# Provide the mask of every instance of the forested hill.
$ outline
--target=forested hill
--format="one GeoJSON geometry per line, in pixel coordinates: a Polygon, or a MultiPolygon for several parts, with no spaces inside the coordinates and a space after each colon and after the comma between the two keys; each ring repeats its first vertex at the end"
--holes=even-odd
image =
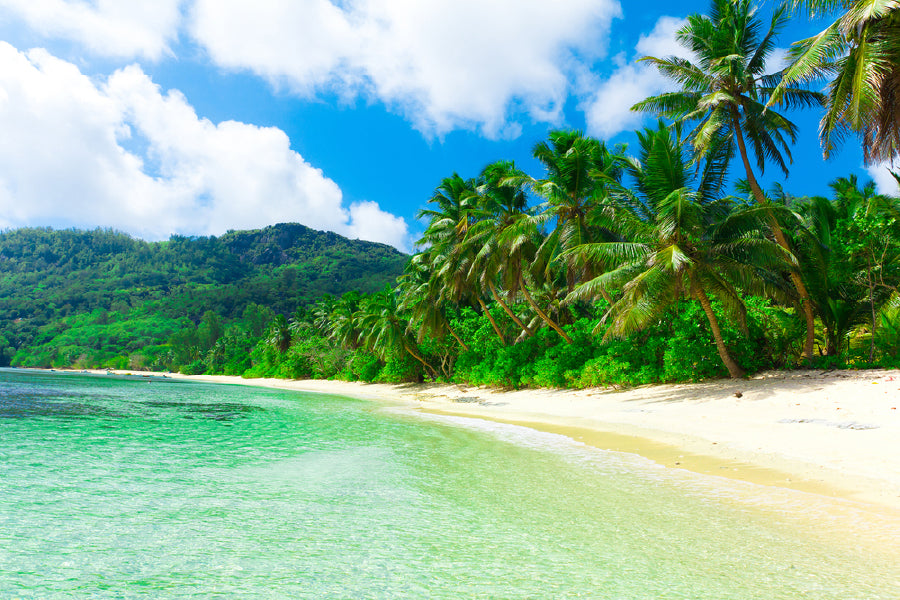
{"type": "Polygon", "coordinates": [[[393,283],[409,257],[387,245],[345,238],[334,233],[317,231],[298,224],[281,224],[254,231],[231,231],[219,237],[174,237],[162,242],[145,242],[112,230],[97,229],[90,231],[25,228],[0,233],[0,364],[9,364],[18,353],[19,363],[47,366],[75,361],[82,354],[129,354],[140,348],[164,344],[172,335],[197,325],[210,312],[225,324],[260,309],[259,318],[270,318],[272,314],[289,314],[327,294],[340,295],[348,291],[373,292],[393,283]]]}

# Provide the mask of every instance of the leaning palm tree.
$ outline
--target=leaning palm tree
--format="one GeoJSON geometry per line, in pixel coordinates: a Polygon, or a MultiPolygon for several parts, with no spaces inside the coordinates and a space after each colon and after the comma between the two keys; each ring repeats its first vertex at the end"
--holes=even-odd
{"type": "MultiPolygon", "coordinates": [[[[602,142],[594,138],[584,136],[580,131],[557,130],[549,132],[547,141],[538,143],[533,150],[533,155],[545,166],[546,174],[542,179],[517,179],[523,183],[527,183],[538,196],[544,200],[541,210],[543,220],[556,222],[554,227],[542,244],[541,252],[549,269],[556,257],[566,250],[585,243],[595,241],[603,234],[591,226],[591,214],[602,207],[610,186],[616,184],[621,178],[624,164],[623,145],[611,150],[602,142]]],[[[565,264],[566,283],[570,291],[578,280],[586,276],[571,264],[565,264]]]]}
{"type": "Polygon", "coordinates": [[[527,336],[534,336],[534,330],[523,322],[510,305],[517,298],[521,283],[518,271],[522,269],[521,250],[516,252],[500,243],[504,232],[521,223],[530,223],[531,213],[523,186],[512,182],[524,180],[525,175],[510,161],[497,161],[484,168],[479,178],[477,208],[479,217],[470,229],[464,243],[474,250],[475,255],[469,273],[477,278],[490,292],[494,300],[527,336]]]}
{"type": "Polygon", "coordinates": [[[408,354],[422,365],[426,373],[433,379],[438,378],[435,370],[422,356],[415,343],[408,335],[408,322],[401,317],[396,294],[393,289],[388,288],[365,298],[361,304],[357,320],[362,334],[361,339],[366,349],[383,361],[392,357],[408,354]]]}
{"type": "MultiPolygon", "coordinates": [[[[767,105],[779,82],[777,74],[766,74],[766,62],[776,47],[776,35],[787,23],[785,8],[777,8],[764,34],[763,24],[748,0],[712,0],[710,15],[693,14],[677,35],[678,42],[693,55],[694,59],[646,57],[642,59],[651,62],[667,77],[681,86],[681,90],[651,97],[635,105],[632,110],[654,112],[678,122],[698,122],[690,136],[697,160],[707,159],[724,148],[730,157],[735,146],[742,162],[749,187],[756,202],[765,209],[769,228],[777,243],[788,253],[792,250],[779,222],[775,208],[771,206],[756,178],[750,159],[749,146],[755,156],[758,169],[762,174],[767,161],[775,162],[786,175],[791,158],[790,145],[796,141],[797,126],[767,105]]],[[[804,354],[808,359],[812,356],[815,331],[814,307],[802,280],[794,269],[789,275],[801,300],[807,332],[804,354]]],[[[799,87],[782,84],[777,103],[789,108],[822,105],[823,95],[799,87]]]]}
{"type": "Polygon", "coordinates": [[[482,174],[482,184],[479,188],[481,203],[480,219],[472,227],[466,239],[466,247],[471,247],[475,253],[471,271],[484,286],[491,290],[497,302],[517,325],[529,336],[543,323],[555,331],[569,344],[573,341],[556,320],[535,300],[529,285],[542,285],[552,278],[546,256],[540,250],[547,247],[547,239],[543,234],[541,223],[547,215],[535,216],[532,211],[525,208],[526,202],[525,188],[535,181],[515,168],[511,163],[500,163],[488,166],[482,174]],[[495,280],[502,282],[510,300],[520,293],[537,317],[529,324],[524,323],[514,312],[495,289],[495,280]]]}
{"type": "Polygon", "coordinates": [[[615,261],[619,266],[577,287],[567,300],[589,300],[595,297],[599,288],[607,286],[622,289],[622,295],[610,308],[602,322],[610,322],[607,336],[624,336],[658,322],[672,305],[686,298],[699,302],[708,320],[717,350],[731,377],[743,377],[743,371],[726,348],[719,320],[712,307],[710,296],[717,298],[729,317],[745,329],[745,309],[735,283],[750,288],[756,276],[750,257],[762,264],[766,261],[777,261],[780,250],[756,231],[731,228],[728,218],[734,203],[729,199],[719,199],[715,193],[724,175],[722,161],[713,160],[713,166],[704,170],[698,182],[684,151],[677,126],[673,132],[660,123],[658,127],[639,133],[640,158],[633,160],[629,170],[636,183],[635,192],[623,188],[617,219],[620,233],[630,241],[586,244],[569,251],[570,258],[580,262],[615,261]]]}
{"type": "Polygon", "coordinates": [[[824,116],[819,131],[826,159],[848,132],[859,134],[866,164],[888,162],[900,156],[900,3],[895,0],[792,0],[789,4],[795,11],[804,9],[814,16],[838,13],[837,19],[817,35],[793,44],[789,57],[792,63],[784,70],[782,80],[770,99],[770,104],[780,101],[791,85],[830,78],[824,116]]]}
{"type": "Polygon", "coordinates": [[[407,264],[403,273],[398,279],[397,289],[400,296],[399,308],[410,316],[410,325],[417,335],[417,340],[420,344],[427,336],[440,339],[449,334],[454,338],[464,351],[468,351],[468,347],[452,327],[447,316],[447,307],[441,288],[441,280],[433,276],[432,253],[427,250],[413,256],[407,264]]]}
{"type": "Polygon", "coordinates": [[[465,243],[470,228],[475,221],[478,198],[476,181],[455,174],[451,177],[444,178],[429,202],[435,207],[422,210],[417,214],[418,218],[429,218],[429,224],[418,244],[430,246],[432,269],[432,275],[441,281],[442,298],[453,305],[472,300],[480,306],[501,341],[505,345],[505,337],[502,330],[490,312],[484,300],[483,290],[477,277],[473,276],[471,269],[474,258],[473,248],[465,243]]]}

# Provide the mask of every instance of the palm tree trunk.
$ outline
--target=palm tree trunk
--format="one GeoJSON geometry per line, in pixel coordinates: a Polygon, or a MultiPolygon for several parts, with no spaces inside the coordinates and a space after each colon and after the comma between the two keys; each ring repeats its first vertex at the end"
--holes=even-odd
{"type": "Polygon", "coordinates": [[[430,372],[431,380],[437,380],[437,374],[435,370],[409,345],[405,341],[402,344],[404,348],[412,357],[418,361],[426,368],[426,372],[430,372]]]}
{"type": "Polygon", "coordinates": [[[502,299],[498,293],[494,284],[493,281],[489,280],[488,285],[492,295],[495,300],[518,326],[525,331],[528,335],[530,337],[534,335],[533,331],[519,319],[506,303],[502,299]]]}
{"type": "Polygon", "coordinates": [[[876,313],[874,299],[874,286],[872,281],[871,268],[871,263],[867,267],[867,279],[869,290],[869,295],[872,324],[870,342],[870,363],[874,363],[875,347],[876,319],[876,313]]]}
{"type": "MultiPolygon", "coordinates": [[[[806,338],[803,352],[803,356],[809,361],[813,356],[813,351],[815,335],[815,317],[812,307],[812,303],[807,290],[800,276],[797,272],[792,270],[789,274],[801,300],[801,307],[803,311],[806,325],[806,338]]],[[[792,251],[774,214],[769,210],[768,218],[771,229],[779,246],[788,252],[792,251]]]]}
{"type": "Polygon", "coordinates": [[[754,174],[750,164],[740,123],[740,115],[736,106],[731,105],[731,110],[734,130],[739,151],[745,170],[750,188],[757,202],[761,205],[766,204],[766,198],[754,174]]]}
{"type": "Polygon", "coordinates": [[[453,338],[457,341],[464,351],[468,351],[469,349],[468,347],[457,334],[453,328],[448,323],[447,327],[449,331],[453,338]]]}
{"type": "MultiPolygon", "coordinates": [[[[806,339],[802,356],[810,362],[813,356],[815,332],[815,318],[808,292],[799,274],[792,270],[789,274],[792,282],[800,297],[806,325],[806,339]]],[[[740,118],[737,107],[732,106],[732,116],[737,144],[751,190],[759,206],[767,206],[768,202],[754,174],[750,164],[740,124],[740,118]]],[[[792,253],[790,246],[772,210],[767,210],[767,218],[769,226],[777,242],[785,251],[792,253]]]]}
{"type": "Polygon", "coordinates": [[[837,336],[833,328],[829,328],[825,330],[826,338],[826,352],[825,352],[827,356],[837,356],[839,352],[837,336]]]}
{"type": "Polygon", "coordinates": [[[527,290],[527,286],[524,281],[524,280],[520,281],[520,286],[528,303],[539,316],[543,320],[561,336],[567,342],[571,344],[573,341],[560,326],[553,321],[535,302],[527,290]]]}
{"type": "Polygon", "coordinates": [[[479,295],[477,299],[484,313],[489,320],[495,332],[498,336],[505,347],[506,341],[504,336],[502,332],[487,307],[482,298],[479,295]]]}
{"type": "Polygon", "coordinates": [[[744,371],[734,360],[730,355],[724,343],[718,321],[713,311],[709,300],[704,291],[692,280],[693,296],[700,302],[711,326],[717,349],[721,359],[728,370],[732,379],[739,379],[744,377],[744,371]]]}

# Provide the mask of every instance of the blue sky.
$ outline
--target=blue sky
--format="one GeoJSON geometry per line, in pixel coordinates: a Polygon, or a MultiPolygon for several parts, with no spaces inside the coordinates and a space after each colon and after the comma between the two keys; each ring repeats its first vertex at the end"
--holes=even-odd
{"type": "MultiPolygon", "coordinates": [[[[171,234],[208,235],[290,221],[409,249],[424,227],[415,218],[441,180],[455,171],[469,178],[491,161],[509,158],[536,177],[542,174],[530,151],[553,128],[575,128],[612,142],[632,142],[632,131],[648,121],[627,111],[632,102],[665,89],[665,83],[651,67],[634,63],[640,55],[676,53],[673,35],[685,15],[708,9],[705,0],[623,4],[613,0],[165,0],[0,0],[0,221],[0,226],[112,227],[146,239],[165,239],[171,234]]],[[[874,176],[885,192],[894,192],[884,169],[865,170],[857,144],[852,138],[835,158],[825,164],[817,140],[818,112],[790,114],[802,129],[789,179],[770,166],[764,181],[778,181],[794,194],[825,194],[832,178],[856,172],[863,180],[874,176]]],[[[797,19],[779,39],[783,47],[818,30],[822,24],[797,19]]],[[[774,3],[761,3],[760,12],[767,16],[774,3]]]]}

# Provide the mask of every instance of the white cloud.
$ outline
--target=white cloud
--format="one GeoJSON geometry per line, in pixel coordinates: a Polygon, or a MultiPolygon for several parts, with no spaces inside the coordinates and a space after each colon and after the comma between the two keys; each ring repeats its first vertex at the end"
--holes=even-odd
{"type": "Polygon", "coordinates": [[[638,56],[649,56],[663,58],[674,56],[682,58],[691,59],[692,57],[689,51],[677,42],[677,33],[686,23],[686,19],[667,16],[663,16],[658,19],[653,29],[649,34],[641,36],[636,46],[638,56]]]}
{"type": "Polygon", "coordinates": [[[88,2],[81,0],[0,0],[0,9],[4,9],[24,20],[30,28],[43,35],[61,38],[79,43],[95,54],[120,58],[142,57],[156,59],[169,51],[169,43],[176,38],[181,16],[180,6],[186,0],[95,0],[88,2]]]}
{"type": "Polygon", "coordinates": [[[654,68],[639,64],[622,64],[611,76],[600,84],[596,93],[591,100],[584,108],[588,134],[604,139],[612,138],[620,132],[632,130],[640,126],[646,115],[629,110],[634,104],[652,95],[660,93],[665,89],[666,81],[654,68]]]}
{"type": "Polygon", "coordinates": [[[900,197],[900,188],[897,181],[890,172],[900,173],[900,160],[897,164],[885,163],[871,166],[866,169],[876,184],[877,192],[880,194],[888,195],[896,197],[900,197]]]}
{"type": "Polygon", "coordinates": [[[0,0],[0,8],[43,35],[73,41],[101,56],[130,59],[138,57],[154,60],[171,53],[182,27],[219,67],[254,72],[279,88],[304,97],[333,95],[345,101],[381,102],[428,135],[441,135],[458,128],[479,130],[490,137],[516,137],[524,120],[557,123],[562,120],[562,108],[584,66],[604,54],[611,21],[622,13],[618,0],[568,0],[557,3],[535,0],[255,0],[0,0]]]}
{"type": "Polygon", "coordinates": [[[384,241],[402,249],[409,250],[408,243],[409,236],[408,227],[404,219],[381,210],[377,203],[370,201],[353,203],[349,208],[350,216],[350,224],[345,233],[348,237],[369,240],[384,241]],[[402,243],[391,242],[392,239],[402,243]]]}
{"type": "Polygon", "coordinates": [[[241,0],[195,0],[189,29],[217,64],[229,68],[250,70],[299,94],[310,95],[326,90],[348,99],[380,100],[411,120],[418,129],[436,135],[461,127],[479,128],[489,136],[515,135],[515,123],[510,130],[509,113],[524,114],[537,121],[557,121],[569,90],[574,55],[596,57],[603,53],[609,22],[621,13],[617,0],[569,0],[561,4],[537,0],[353,0],[332,3],[327,0],[257,0],[251,7],[241,0]]]}
{"type": "Polygon", "coordinates": [[[789,49],[785,48],[777,47],[773,49],[766,62],[765,73],[776,73],[786,68],[789,64],[789,59],[788,55],[789,49]]]}
{"type": "MultiPolygon", "coordinates": [[[[610,138],[622,132],[639,128],[649,115],[630,111],[631,106],[651,96],[675,90],[674,84],[664,77],[653,64],[637,61],[644,56],[663,58],[674,56],[694,61],[692,53],[677,42],[677,33],[686,23],[686,19],[664,16],[658,19],[652,31],[648,34],[641,36],[635,47],[635,54],[630,58],[624,53],[617,55],[614,61],[616,68],[607,78],[595,84],[596,92],[580,107],[585,111],[588,134],[603,138],[610,138]]],[[[769,58],[767,72],[773,72],[783,69],[787,63],[787,49],[775,48],[769,58]]]]}
{"type": "Polygon", "coordinates": [[[647,116],[630,110],[634,104],[650,96],[671,90],[671,84],[653,65],[635,60],[643,56],[653,56],[661,58],[672,56],[689,58],[687,51],[676,42],[676,33],[686,22],[682,19],[665,16],[659,19],[650,33],[641,37],[636,45],[636,54],[629,62],[623,53],[616,57],[617,67],[609,77],[598,84],[596,93],[582,107],[586,116],[588,134],[603,138],[610,138],[621,132],[631,130],[640,126],[647,116]]]}
{"type": "Polygon", "coordinates": [[[231,121],[216,124],[198,117],[183,95],[174,90],[164,94],[137,65],[114,72],[104,83],[96,84],[72,65],[38,49],[23,53],[0,41],[0,130],[0,227],[53,223],[57,226],[112,226],[152,240],[175,233],[208,235],[290,221],[409,249],[406,223],[369,202],[343,207],[340,187],[292,150],[284,131],[231,121]]]}

